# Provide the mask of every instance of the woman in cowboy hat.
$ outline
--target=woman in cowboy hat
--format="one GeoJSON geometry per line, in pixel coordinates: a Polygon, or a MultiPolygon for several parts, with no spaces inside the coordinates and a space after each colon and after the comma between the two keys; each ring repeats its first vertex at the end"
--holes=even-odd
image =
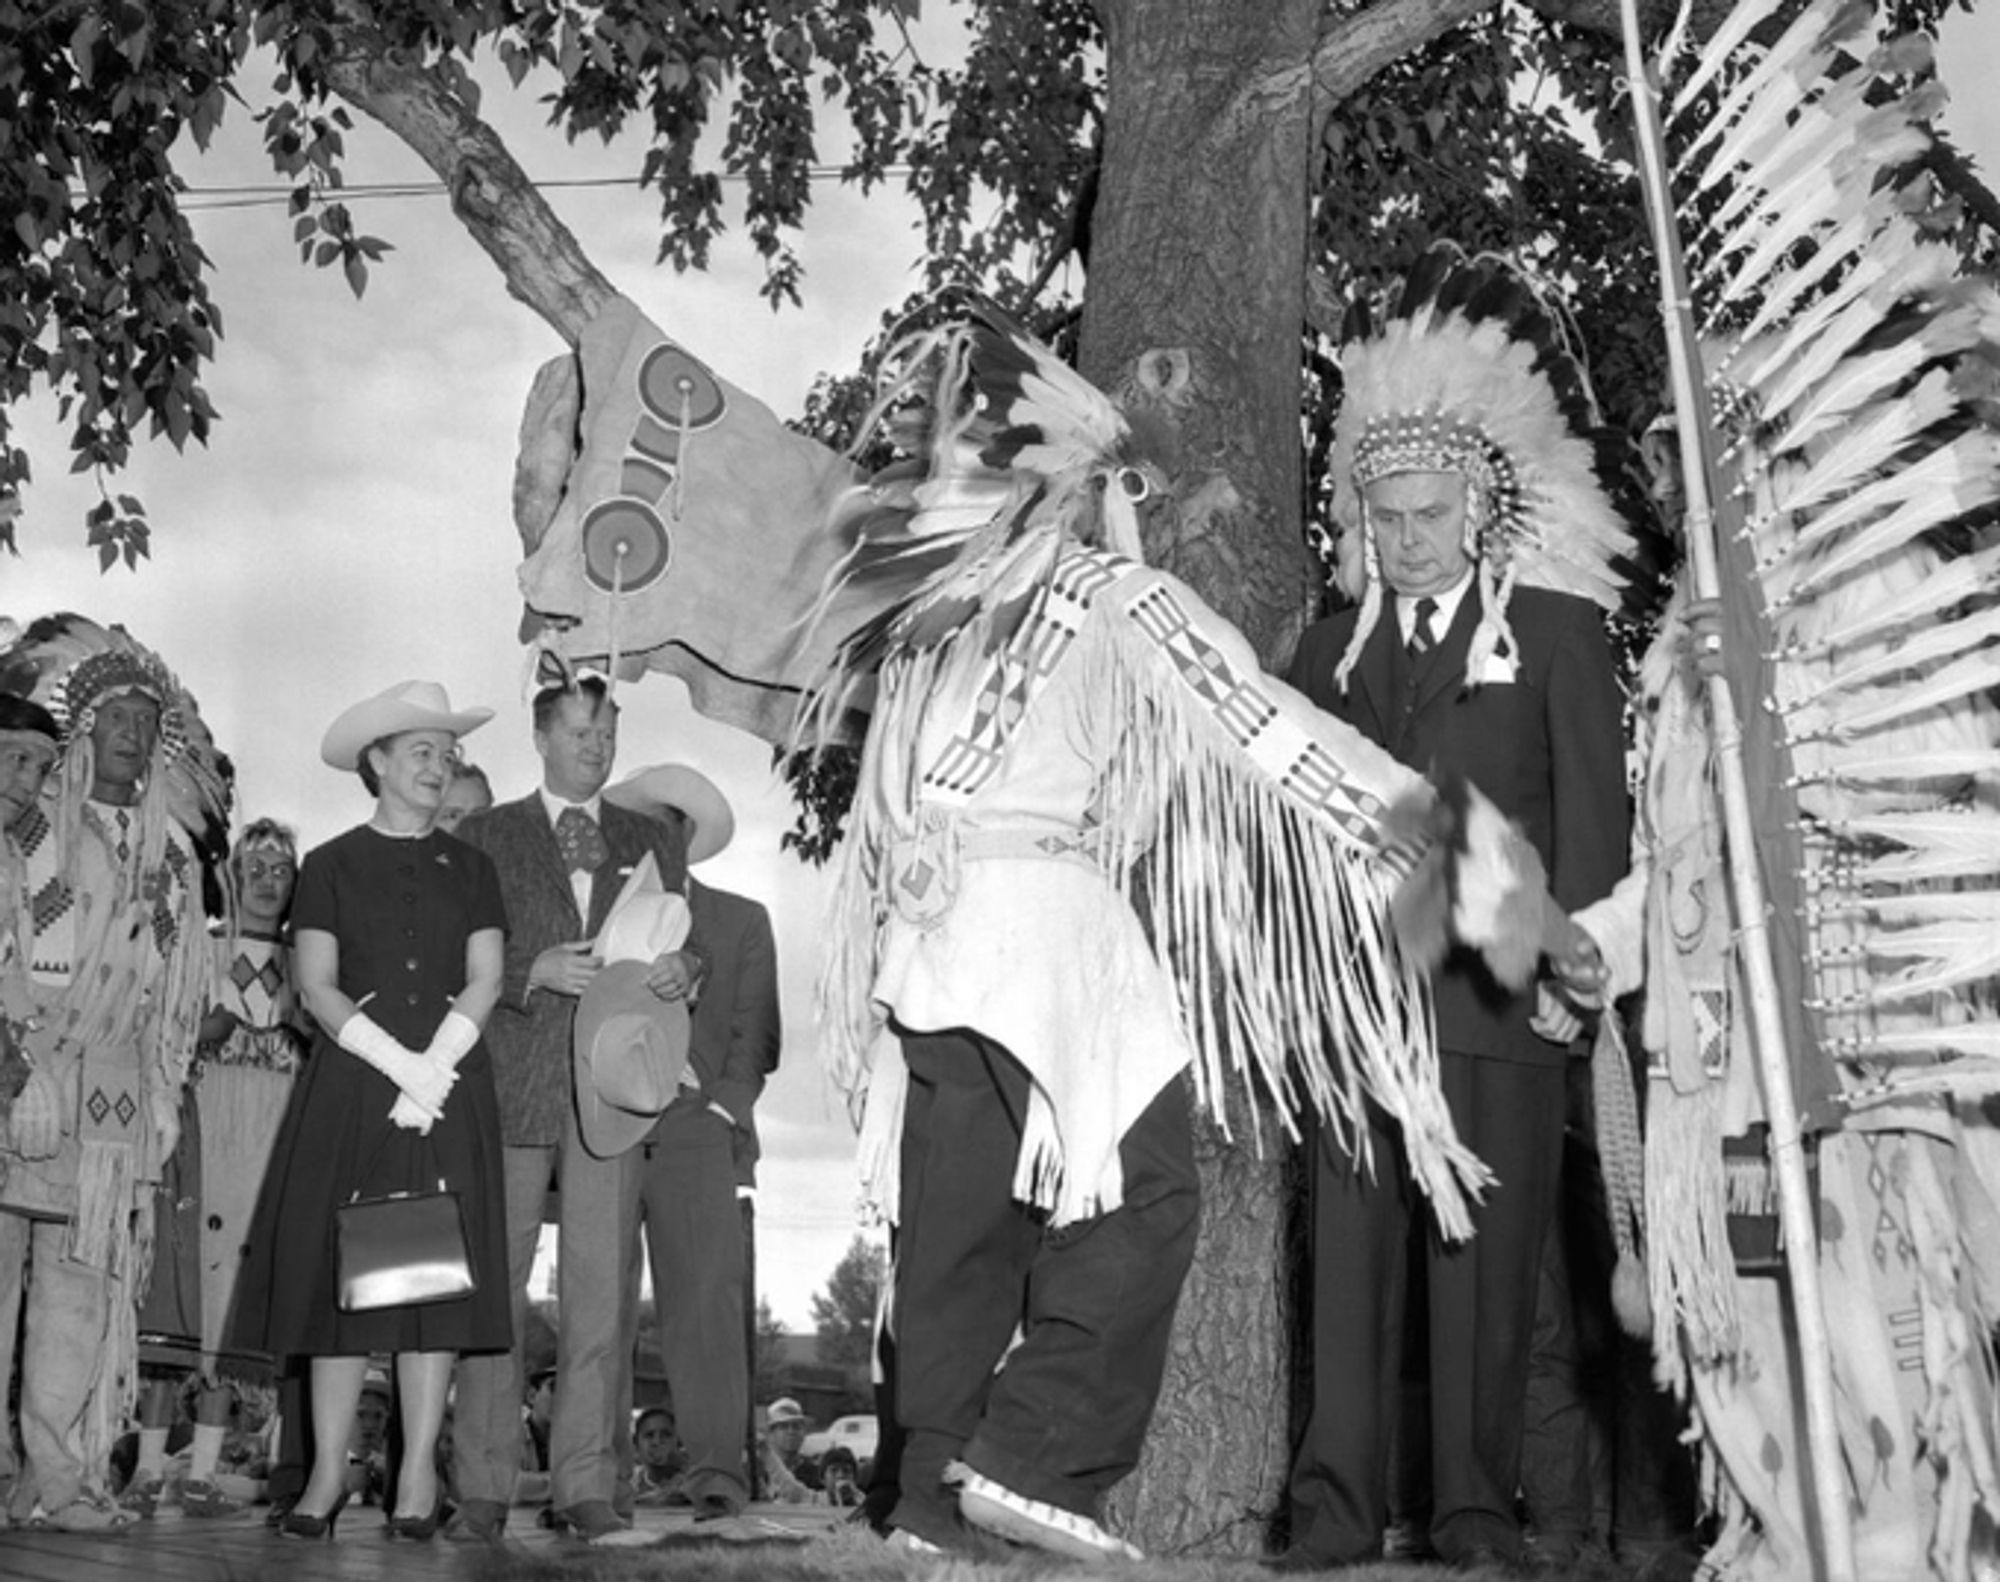
{"type": "Polygon", "coordinates": [[[453,710],[442,686],[413,680],[345,710],[325,734],[321,756],[332,768],[356,772],[376,802],[371,819],[309,853],[301,869],[293,907],[297,987],[321,1031],[284,1123],[253,1228],[239,1306],[240,1339],[273,1352],[311,1358],[311,1414],[318,1453],[305,1490],[278,1530],[296,1538],[330,1537],[342,1502],[345,1453],[370,1352],[394,1353],[404,1437],[389,1533],[424,1540],[435,1533],[440,1495],[433,1452],[457,1352],[505,1349],[511,1342],[501,1210],[503,1195],[498,1112],[481,1029],[500,992],[505,915],[495,873],[484,854],[433,828],[437,809],[451,781],[459,738],[491,718],[490,709],[453,710]],[[469,1296],[347,1313],[338,1301],[333,1218],[348,1199],[436,1186],[440,1180],[459,1196],[475,1285],[469,1296]]]}

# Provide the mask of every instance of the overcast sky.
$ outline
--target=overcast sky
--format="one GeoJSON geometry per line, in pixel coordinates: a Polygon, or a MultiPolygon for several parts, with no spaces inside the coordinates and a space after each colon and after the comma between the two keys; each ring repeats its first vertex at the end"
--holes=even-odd
{"type": "MultiPolygon", "coordinates": [[[[356,781],[321,767],[316,750],[325,725],[348,703],[412,676],[442,681],[455,703],[493,706],[498,717],[465,744],[505,798],[526,793],[540,777],[530,741],[509,488],[522,404],[538,365],[565,350],[555,333],[516,301],[439,197],[355,203],[358,226],[395,244],[358,303],[337,273],[300,267],[283,206],[204,196],[190,202],[228,332],[206,383],[222,416],[209,446],[179,457],[163,444],[145,445],[116,488],[143,496],[156,531],[150,562],[100,576],[81,532],[96,486],[71,475],[51,402],[15,412],[38,478],[24,496],[20,559],[0,562],[0,613],[22,619],[62,608],[123,625],[175,667],[238,768],[239,816],[287,819],[310,847],[362,819],[370,809],[356,781]]],[[[693,762],[725,787],[740,817],[735,845],[701,872],[772,907],[786,982],[785,1060],[759,1111],[765,1146],[758,1255],[761,1288],[781,1320],[796,1328],[857,1227],[850,1127],[814,1056],[809,1000],[823,885],[776,846],[792,815],[762,744],[693,715],[678,684],[656,677],[623,689],[619,775],[648,763],[693,762]]],[[[756,296],[759,268],[740,236],[724,239],[706,276],[678,276],[655,266],[656,200],[629,189],[552,190],[549,196],[596,264],[667,332],[784,416],[796,415],[816,372],[850,370],[882,314],[912,288],[918,243],[911,210],[892,193],[865,199],[828,181],[818,186],[804,242],[807,308],[776,314],[756,296]]],[[[1975,19],[1954,17],[1946,33],[1945,77],[1960,90],[1946,121],[1993,181],[2000,170],[2000,104],[1988,86],[2000,57],[2000,6],[1975,19]]],[[[531,101],[494,91],[485,109],[538,181],[627,175],[631,157],[546,133],[531,101]]],[[[247,115],[232,110],[215,154],[183,169],[202,191],[273,183],[247,115]]],[[[365,121],[347,138],[350,182],[427,181],[430,175],[400,143],[365,121]]],[[[254,103],[265,74],[252,70],[242,86],[254,103]]]]}

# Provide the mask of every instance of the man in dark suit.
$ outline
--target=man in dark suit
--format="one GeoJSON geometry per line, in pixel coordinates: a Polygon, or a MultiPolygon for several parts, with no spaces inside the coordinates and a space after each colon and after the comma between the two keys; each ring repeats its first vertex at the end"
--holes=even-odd
{"type": "MultiPolygon", "coordinates": [[[[1323,1135],[1315,1151],[1313,1191],[1313,1379],[1308,1426],[1292,1475],[1292,1563],[1313,1568],[1369,1560],[1382,1552],[1411,1256],[1421,1257],[1428,1294],[1431,1539],[1444,1560],[1465,1566],[1520,1563],[1524,1551],[1515,1509],[1523,1409],[1541,1244],[1555,1207],[1565,1111],[1561,1012],[1546,984],[1519,996],[1504,991],[1469,953],[1456,951],[1433,974],[1441,1078],[1457,1133],[1498,1177],[1479,1210],[1470,1242],[1446,1246],[1434,1227],[1412,1222],[1419,1208],[1392,1124],[1379,1110],[1367,1115],[1372,1170],[1323,1135]]],[[[1292,684],[1417,770],[1471,781],[1522,828],[1546,864],[1551,892],[1568,911],[1606,894],[1623,872],[1628,847],[1620,689],[1598,611],[1585,599],[1527,584],[1511,590],[1480,556],[1499,545],[1492,504],[1513,477],[1490,467],[1494,448],[1477,412],[1452,411],[1433,388],[1399,412],[1378,406],[1343,421],[1374,421],[1348,449],[1372,587],[1364,603],[1308,630],[1291,671],[1292,684]]],[[[1359,400],[1381,390],[1357,362],[1359,400]]],[[[1447,391],[1451,359],[1431,353],[1447,391]]]]}
{"type": "MultiPolygon", "coordinates": [[[[573,1089],[571,1040],[577,1002],[602,965],[591,946],[628,877],[650,852],[666,889],[680,893],[687,879],[684,846],[669,827],[605,802],[601,795],[616,753],[617,711],[601,680],[587,676],[572,686],[545,687],[533,700],[534,743],[545,765],[542,786],[528,796],[468,817],[457,833],[494,859],[508,916],[503,994],[486,1029],[501,1110],[505,1151],[510,1283],[514,1297],[516,1345],[513,1354],[466,1356],[458,1370],[454,1480],[462,1504],[446,1536],[491,1541],[501,1533],[522,1457],[520,1344],[529,1278],[551,1178],[561,1183],[558,1376],[551,1434],[551,1500],[557,1516],[588,1542],[606,1538],[626,1526],[613,1505],[617,1461],[606,1429],[624,1374],[620,1300],[625,1241],[616,1214],[623,1159],[600,1159],[582,1144],[573,1089]]],[[[688,998],[702,970],[698,924],[686,947],[656,958],[645,985],[664,1000],[688,998]]]]}
{"type": "MultiPolygon", "coordinates": [[[[694,1010],[683,1090],[626,1162],[623,1212],[643,1225],[659,1319],[660,1344],[677,1430],[689,1460],[682,1486],[699,1517],[733,1515],[749,1494],[750,1359],[745,1321],[750,1279],[747,1224],[739,1203],[739,1177],[757,1158],[754,1106],[781,1053],[781,1018],[774,936],[768,912],[760,903],[689,878],[686,895],[706,955],[706,971],[694,1010]]],[[[640,771],[607,790],[605,800],[664,821],[684,841],[691,867],[719,853],[734,834],[729,803],[707,778],[681,764],[640,771]]],[[[640,1252],[635,1238],[628,1242],[627,1278],[628,1333],[636,1330],[640,1252]]],[[[629,1418],[621,1409],[614,1425],[624,1471],[630,1471],[629,1418]]]]}

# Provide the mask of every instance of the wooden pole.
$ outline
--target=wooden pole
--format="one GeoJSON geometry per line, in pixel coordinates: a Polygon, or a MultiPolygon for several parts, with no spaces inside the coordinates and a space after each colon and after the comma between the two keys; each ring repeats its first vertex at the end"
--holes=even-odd
{"type": "MultiPolygon", "coordinates": [[[[1830,1346],[1819,1275],[1817,1231],[1767,926],[1767,904],[1756,858],[1757,839],[1743,767],[1738,709],[1726,675],[1712,675],[1706,680],[1730,881],[1770,1147],[1799,1352],[1807,1447],[1819,1545],[1820,1575],[1827,1582],[1856,1582],[1853,1541],[1834,1403],[1830,1346]]],[[[1642,177],[1655,238],[1687,502],[1684,535],[1697,598],[1714,600],[1721,594],[1710,484],[1709,444],[1714,431],[1669,183],[1657,89],[1640,42],[1636,0],[1620,2],[1642,177]]]]}

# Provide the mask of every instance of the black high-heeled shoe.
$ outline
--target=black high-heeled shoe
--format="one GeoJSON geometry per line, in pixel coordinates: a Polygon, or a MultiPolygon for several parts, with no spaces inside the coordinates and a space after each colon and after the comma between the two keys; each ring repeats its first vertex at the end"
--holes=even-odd
{"type": "Polygon", "coordinates": [[[276,1526],[277,1534],[282,1537],[312,1541],[331,1541],[334,1537],[337,1520],[348,1501],[349,1492],[344,1489],[329,1511],[323,1516],[315,1516],[298,1511],[296,1506],[285,1513],[276,1526]]]}
{"type": "Polygon", "coordinates": [[[430,1513],[422,1517],[390,1516],[386,1523],[387,1536],[392,1539],[404,1539],[421,1542],[433,1539],[441,1526],[444,1517],[445,1501],[441,1491],[430,1513]]]}

